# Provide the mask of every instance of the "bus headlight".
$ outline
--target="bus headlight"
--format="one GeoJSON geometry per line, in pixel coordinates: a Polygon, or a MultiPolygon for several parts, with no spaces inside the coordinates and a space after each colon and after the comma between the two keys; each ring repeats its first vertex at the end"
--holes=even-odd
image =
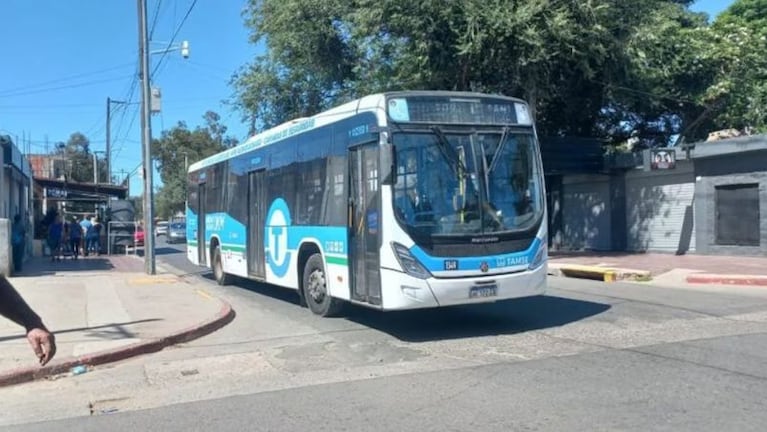
{"type": "Polygon", "coordinates": [[[410,275],[420,279],[426,279],[432,276],[430,273],[411,253],[406,247],[396,242],[392,242],[392,246],[396,257],[400,265],[405,272],[410,275]]]}
{"type": "Polygon", "coordinates": [[[529,266],[529,270],[534,270],[541,266],[545,262],[547,258],[547,238],[545,235],[541,240],[539,247],[534,259],[532,261],[529,266]]]}

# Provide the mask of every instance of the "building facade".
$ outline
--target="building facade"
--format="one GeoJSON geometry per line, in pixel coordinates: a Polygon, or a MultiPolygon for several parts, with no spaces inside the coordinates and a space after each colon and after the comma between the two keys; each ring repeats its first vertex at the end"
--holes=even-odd
{"type": "Polygon", "coordinates": [[[32,248],[33,230],[32,197],[32,184],[31,167],[29,162],[9,136],[0,136],[0,143],[3,171],[0,177],[0,275],[11,275],[13,266],[13,260],[11,244],[11,227],[15,216],[19,216],[27,234],[24,242],[25,246],[22,261],[31,255],[32,248]]]}
{"type": "Polygon", "coordinates": [[[622,166],[608,159],[603,169],[589,174],[565,175],[561,181],[561,221],[558,226],[551,226],[552,250],[578,250],[717,254],[767,256],[767,134],[694,144],[689,150],[661,149],[650,151],[622,166]],[[669,157],[665,163],[662,157],[669,157]]]}

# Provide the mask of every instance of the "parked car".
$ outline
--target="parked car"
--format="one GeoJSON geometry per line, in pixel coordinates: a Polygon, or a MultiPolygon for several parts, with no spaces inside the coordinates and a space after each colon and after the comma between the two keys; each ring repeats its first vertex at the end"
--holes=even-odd
{"type": "Polygon", "coordinates": [[[186,223],[176,222],[170,224],[168,229],[167,240],[166,238],[167,243],[175,243],[177,242],[182,243],[186,243],[186,223]]]}
{"type": "Polygon", "coordinates": [[[167,235],[168,229],[168,225],[169,225],[167,221],[159,221],[155,226],[155,236],[166,235],[167,235]]]}
{"type": "Polygon", "coordinates": [[[134,242],[135,246],[144,246],[145,234],[142,226],[136,226],[134,234],[134,242]]]}

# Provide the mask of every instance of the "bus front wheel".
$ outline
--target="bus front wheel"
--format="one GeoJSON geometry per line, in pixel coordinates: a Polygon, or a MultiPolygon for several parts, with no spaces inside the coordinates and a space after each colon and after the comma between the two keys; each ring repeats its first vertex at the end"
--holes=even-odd
{"type": "Polygon", "coordinates": [[[220,246],[217,245],[213,251],[212,262],[213,271],[214,277],[218,285],[223,286],[229,284],[230,280],[229,275],[224,272],[221,254],[220,246]]]}
{"type": "Polygon", "coordinates": [[[340,300],[333,298],[328,294],[327,287],[327,275],[324,268],[324,263],[321,254],[315,252],[307,261],[304,267],[303,274],[303,281],[302,286],[304,297],[311,311],[316,314],[325,317],[336,315],[340,311],[342,304],[340,300]]]}

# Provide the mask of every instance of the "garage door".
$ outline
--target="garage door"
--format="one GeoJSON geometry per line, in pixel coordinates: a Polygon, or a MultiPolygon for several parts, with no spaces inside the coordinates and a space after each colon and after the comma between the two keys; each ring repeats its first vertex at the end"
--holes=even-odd
{"type": "Polygon", "coordinates": [[[693,172],[668,174],[644,173],[626,176],[627,245],[629,250],[639,251],[686,252],[695,250],[695,243],[693,201],[695,186],[693,172]]]}
{"type": "Polygon", "coordinates": [[[563,186],[563,197],[562,201],[563,221],[563,249],[580,250],[611,250],[611,233],[609,195],[610,190],[608,178],[606,176],[603,180],[571,183],[565,182],[563,186]]]}

